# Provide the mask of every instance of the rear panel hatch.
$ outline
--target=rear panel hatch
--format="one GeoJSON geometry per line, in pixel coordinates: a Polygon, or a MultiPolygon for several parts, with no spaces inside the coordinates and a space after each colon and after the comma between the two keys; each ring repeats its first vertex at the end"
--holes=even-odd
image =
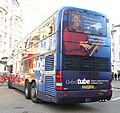
{"type": "Polygon", "coordinates": [[[109,80],[110,72],[94,72],[88,71],[88,72],[72,71],[63,71],[62,74],[63,86],[63,90],[70,90],[68,91],[77,90],[98,90],[109,89],[110,87],[109,80]]]}

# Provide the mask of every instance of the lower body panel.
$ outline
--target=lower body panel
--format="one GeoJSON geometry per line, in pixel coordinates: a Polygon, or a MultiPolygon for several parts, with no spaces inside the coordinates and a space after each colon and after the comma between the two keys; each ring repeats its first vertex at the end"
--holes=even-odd
{"type": "Polygon", "coordinates": [[[85,90],[83,91],[58,91],[56,92],[55,103],[81,103],[90,102],[94,102],[102,100],[110,100],[112,95],[112,90],[85,90]]]}

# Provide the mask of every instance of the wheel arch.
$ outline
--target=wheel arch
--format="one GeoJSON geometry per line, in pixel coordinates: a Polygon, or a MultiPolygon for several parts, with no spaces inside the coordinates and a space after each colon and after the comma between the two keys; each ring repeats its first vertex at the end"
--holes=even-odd
{"type": "Polygon", "coordinates": [[[31,84],[36,81],[34,79],[30,80],[32,79],[25,79],[25,85],[27,81],[28,82],[31,84]]]}

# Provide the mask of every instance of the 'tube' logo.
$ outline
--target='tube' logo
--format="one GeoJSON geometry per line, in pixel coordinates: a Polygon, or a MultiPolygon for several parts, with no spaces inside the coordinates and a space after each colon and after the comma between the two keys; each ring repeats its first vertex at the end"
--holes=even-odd
{"type": "Polygon", "coordinates": [[[90,84],[90,80],[88,79],[87,81],[84,77],[84,79],[70,80],[66,80],[66,84],[90,84]]]}
{"type": "Polygon", "coordinates": [[[83,80],[79,79],[77,81],[78,84],[90,84],[90,80],[86,80],[85,77],[83,80]]]}

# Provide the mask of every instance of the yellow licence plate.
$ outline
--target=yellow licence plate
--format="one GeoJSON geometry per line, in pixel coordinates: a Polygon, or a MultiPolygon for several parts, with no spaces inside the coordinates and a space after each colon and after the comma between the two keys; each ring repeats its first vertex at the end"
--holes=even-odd
{"type": "Polygon", "coordinates": [[[82,89],[94,89],[95,88],[94,85],[82,85],[82,89]]]}

